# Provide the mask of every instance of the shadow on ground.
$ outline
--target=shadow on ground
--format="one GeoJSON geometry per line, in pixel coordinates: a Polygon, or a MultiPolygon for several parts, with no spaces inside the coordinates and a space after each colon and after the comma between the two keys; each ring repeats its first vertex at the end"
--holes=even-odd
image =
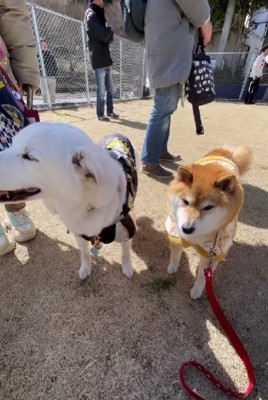
{"type": "Polygon", "coordinates": [[[239,220],[245,224],[259,228],[268,229],[268,192],[256,186],[249,185],[248,184],[243,185],[245,192],[245,203],[241,211],[240,215],[239,220]],[[254,212],[251,211],[254,210],[254,212]]]}

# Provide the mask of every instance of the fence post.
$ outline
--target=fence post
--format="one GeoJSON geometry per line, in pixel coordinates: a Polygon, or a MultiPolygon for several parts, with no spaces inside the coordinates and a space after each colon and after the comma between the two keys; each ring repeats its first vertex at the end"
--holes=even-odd
{"type": "Polygon", "coordinates": [[[142,68],[142,74],[141,91],[141,96],[143,99],[143,89],[145,85],[146,87],[147,79],[147,72],[145,66],[146,65],[145,62],[145,50],[144,48],[143,54],[143,58],[142,63],[143,61],[142,68]]]}
{"type": "Polygon", "coordinates": [[[245,89],[246,88],[248,79],[250,75],[250,72],[252,68],[253,64],[255,60],[256,55],[254,55],[256,54],[252,55],[249,65],[249,67],[246,74],[245,75],[245,76],[241,89],[239,96],[239,100],[242,100],[245,89]]]}
{"type": "Polygon", "coordinates": [[[123,92],[122,83],[123,67],[123,47],[122,38],[120,38],[120,85],[119,83],[120,91],[120,100],[124,99],[123,98],[123,92]]]}
{"type": "Polygon", "coordinates": [[[82,37],[83,44],[84,58],[85,74],[86,88],[88,103],[89,105],[90,103],[90,99],[89,84],[88,73],[87,56],[87,52],[86,39],[84,25],[82,21],[81,25],[82,37]]]}
{"type": "Polygon", "coordinates": [[[40,37],[38,28],[37,23],[36,15],[34,5],[30,3],[32,17],[33,21],[34,30],[37,42],[38,53],[39,57],[39,61],[41,65],[41,70],[42,74],[41,79],[41,81],[43,77],[45,85],[41,85],[44,87],[41,87],[41,91],[45,88],[47,96],[49,109],[52,109],[52,106],[50,94],[46,77],[46,72],[43,57],[43,55],[40,43],[40,37]]]}

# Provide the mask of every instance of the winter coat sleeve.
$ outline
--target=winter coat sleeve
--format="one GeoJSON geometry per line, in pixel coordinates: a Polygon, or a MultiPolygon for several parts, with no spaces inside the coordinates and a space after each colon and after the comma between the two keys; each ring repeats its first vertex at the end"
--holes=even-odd
{"type": "Polygon", "coordinates": [[[90,36],[103,43],[108,44],[112,42],[113,40],[113,32],[110,26],[107,26],[103,24],[96,18],[94,14],[92,16],[88,18],[87,23],[87,30],[88,36],[90,36]]]}
{"type": "Polygon", "coordinates": [[[0,0],[0,34],[2,37],[8,50],[11,67],[18,84],[28,84],[36,88],[39,86],[39,68],[35,43],[30,17],[24,0],[0,0]]]}
{"type": "Polygon", "coordinates": [[[202,26],[210,17],[210,8],[209,4],[207,0],[175,0],[175,1],[178,5],[186,17],[195,28],[198,28],[202,26]]]}

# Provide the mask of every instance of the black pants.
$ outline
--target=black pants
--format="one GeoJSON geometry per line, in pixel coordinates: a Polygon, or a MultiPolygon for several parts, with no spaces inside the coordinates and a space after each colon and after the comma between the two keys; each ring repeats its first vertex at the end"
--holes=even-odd
{"type": "Polygon", "coordinates": [[[249,82],[248,84],[246,93],[244,101],[245,104],[252,104],[253,102],[254,97],[257,92],[260,83],[260,79],[258,78],[254,80],[252,79],[254,78],[249,78],[249,82]]]}

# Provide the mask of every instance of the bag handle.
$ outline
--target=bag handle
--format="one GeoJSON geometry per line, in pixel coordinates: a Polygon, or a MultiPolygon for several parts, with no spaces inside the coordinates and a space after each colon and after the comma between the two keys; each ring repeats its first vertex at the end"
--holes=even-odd
{"type": "Polygon", "coordinates": [[[202,53],[200,52],[204,53],[205,51],[205,47],[202,35],[201,34],[200,29],[198,29],[198,40],[196,49],[195,54],[202,53]]]}
{"type": "Polygon", "coordinates": [[[33,87],[30,85],[27,84],[25,85],[24,86],[26,90],[27,101],[27,105],[28,109],[32,109],[33,107],[33,87]]]}

